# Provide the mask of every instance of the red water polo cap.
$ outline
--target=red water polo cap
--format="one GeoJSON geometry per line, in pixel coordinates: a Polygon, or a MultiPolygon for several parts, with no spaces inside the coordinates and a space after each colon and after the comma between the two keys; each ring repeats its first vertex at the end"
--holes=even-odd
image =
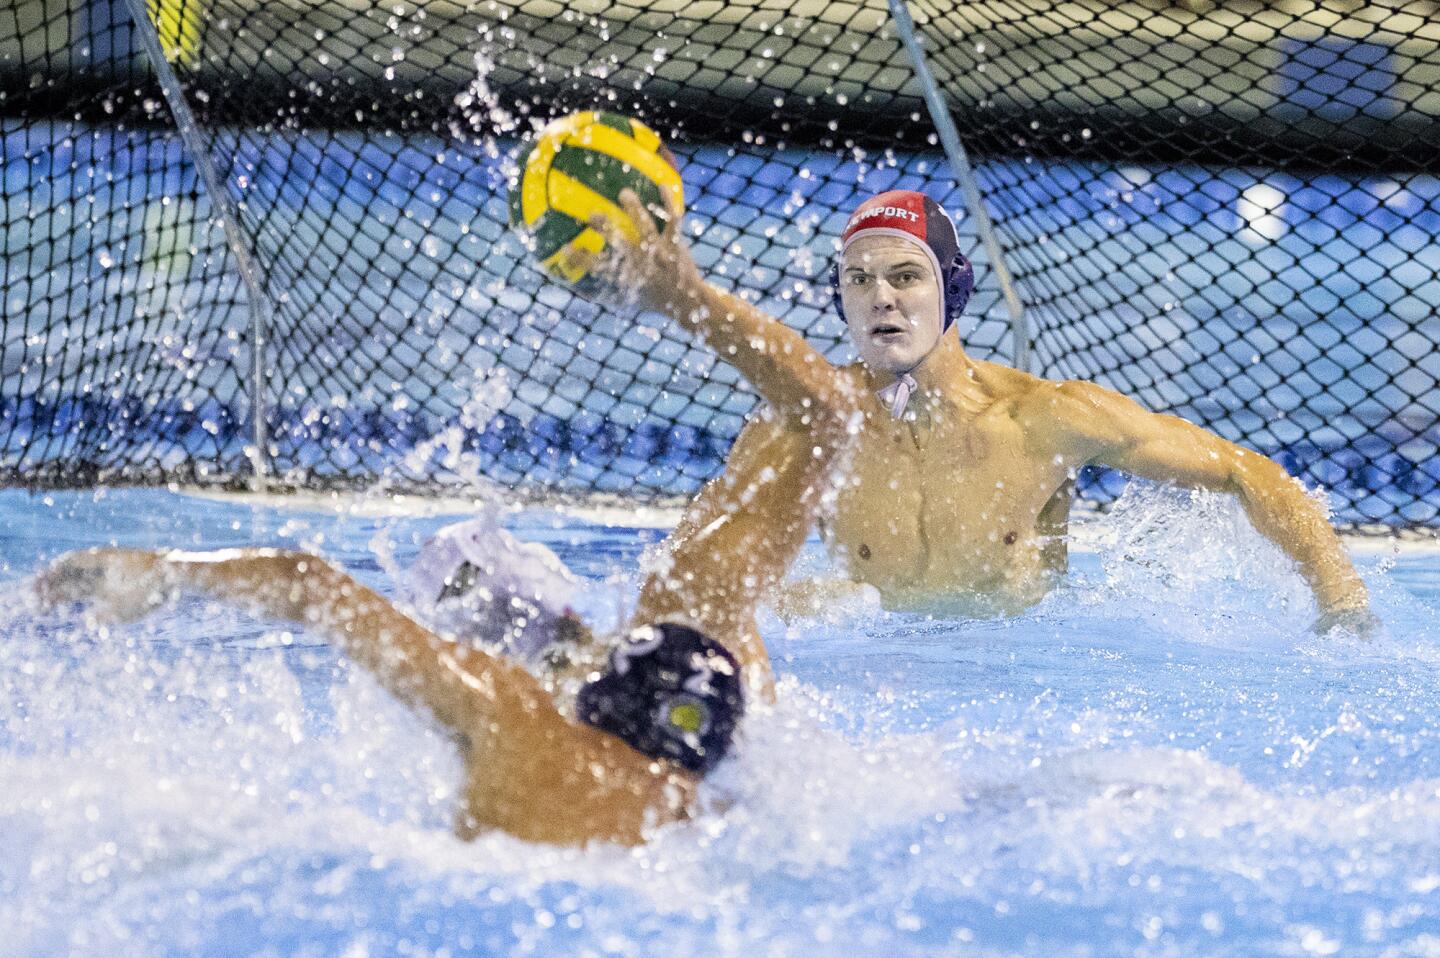
{"type": "Polygon", "coordinates": [[[946,329],[962,312],[973,287],[973,270],[967,259],[959,253],[957,232],[951,219],[937,202],[920,192],[909,190],[893,190],[875,196],[863,202],[850,217],[841,236],[842,252],[859,237],[874,235],[891,235],[912,241],[926,252],[944,293],[943,325],[946,329]]]}

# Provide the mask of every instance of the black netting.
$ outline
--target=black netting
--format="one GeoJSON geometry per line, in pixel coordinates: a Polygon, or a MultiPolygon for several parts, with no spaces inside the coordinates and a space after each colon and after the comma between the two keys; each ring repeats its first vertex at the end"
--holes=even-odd
{"type": "MultiPolygon", "coordinates": [[[[171,1],[151,6],[213,162],[239,204],[243,231],[263,271],[271,328],[264,395],[272,468],[292,483],[452,484],[477,472],[506,484],[647,496],[688,492],[717,470],[753,399],[735,375],[671,327],[605,312],[544,280],[505,227],[506,161],[534,122],[596,104],[636,114],[666,134],[683,163],[698,260],[716,282],[740,289],[806,332],[837,359],[846,355],[822,279],[839,224],[859,194],[894,186],[925,187],[957,209],[917,100],[898,95],[910,76],[894,40],[880,37],[885,11],[835,4],[817,22],[741,5],[611,8],[598,15],[555,4],[286,4],[171,1]]],[[[7,315],[5,360],[31,374],[7,387],[1,439],[9,478],[27,483],[247,475],[250,304],[197,178],[118,1],[61,10],[41,3],[13,14],[21,57],[5,59],[7,228],[5,296],[24,307],[7,315]],[[70,209],[106,216],[106,234],[72,228],[70,209]],[[104,40],[54,33],[66,18],[104,40]],[[38,208],[50,240],[38,243],[31,211],[38,208]]],[[[1004,326],[985,332],[996,347],[1004,326]]]]}
{"type": "MultiPolygon", "coordinates": [[[[917,0],[931,60],[968,148],[981,158],[976,174],[1032,330],[1035,371],[1050,377],[1094,379],[1272,455],[1292,471],[1337,493],[1348,524],[1435,525],[1440,511],[1440,353],[1434,348],[1440,322],[1440,5],[1433,3],[1062,3],[1034,1],[946,5],[917,0]]],[[[1098,477],[1094,495],[1113,494],[1112,477],[1098,477]]]]}
{"type": "MultiPolygon", "coordinates": [[[[333,2],[162,0],[150,8],[261,271],[271,334],[262,356],[267,462],[294,484],[453,485],[479,475],[516,487],[648,496],[688,492],[716,470],[753,399],[732,373],[667,324],[611,314],[546,283],[505,228],[506,161],[520,135],[561,112],[599,106],[640,116],[671,140],[685,175],[697,259],[709,277],[764,305],[837,359],[850,357],[823,278],[844,215],[862,195],[893,187],[923,188],[958,214],[962,206],[883,4],[769,8],[769,3],[333,2]]],[[[1440,139],[1440,38],[1432,4],[1044,3],[1036,1],[913,6],[1026,307],[1037,373],[1094,378],[1258,448],[1341,494],[1348,523],[1435,524],[1440,361],[1432,348],[1440,290],[1440,184],[1429,171],[1440,139]]],[[[0,145],[3,149],[3,393],[0,397],[0,466],[11,483],[184,480],[242,481],[251,469],[251,303],[174,120],[118,0],[24,0],[0,13],[0,145]]],[[[1009,357],[1009,320],[985,264],[966,345],[981,358],[1009,357]]],[[[1112,487],[1098,475],[1088,493],[1103,498],[1112,487]]]]}

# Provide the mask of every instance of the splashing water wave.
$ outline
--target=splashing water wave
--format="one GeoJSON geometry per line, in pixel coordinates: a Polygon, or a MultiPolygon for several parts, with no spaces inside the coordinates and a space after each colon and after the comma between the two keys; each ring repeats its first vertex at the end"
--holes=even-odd
{"type": "MultiPolygon", "coordinates": [[[[644,848],[549,849],[494,835],[464,845],[448,831],[459,765],[449,744],[317,641],[196,600],[133,625],[96,630],[79,618],[15,610],[0,625],[0,848],[0,917],[6,954],[388,954],[393,952],[636,955],[666,953],[1068,955],[1436,954],[1440,941],[1440,690],[1434,605],[1440,597],[1440,564],[1420,559],[1417,590],[1392,580],[1404,557],[1361,564],[1387,628],[1373,643],[1306,633],[1314,610],[1302,583],[1224,500],[1141,489],[1083,531],[1070,582],[1028,614],[1004,621],[946,622],[885,613],[865,604],[790,624],[764,621],[782,678],[777,704],[753,709],[735,757],[711,775],[697,819],[660,830],[644,848]]],[[[103,499],[65,499],[33,540],[6,544],[10,589],[61,543],[223,540],[313,538],[371,582],[385,582],[367,545],[384,530],[404,555],[441,517],[377,520],[113,491],[103,499]]],[[[510,516],[516,534],[551,545],[576,570],[596,580],[632,564],[655,535],[540,511],[510,516]]],[[[618,620],[626,600],[598,582],[586,611],[618,620]]],[[[7,514],[39,508],[17,496],[0,502],[7,514]]]]}

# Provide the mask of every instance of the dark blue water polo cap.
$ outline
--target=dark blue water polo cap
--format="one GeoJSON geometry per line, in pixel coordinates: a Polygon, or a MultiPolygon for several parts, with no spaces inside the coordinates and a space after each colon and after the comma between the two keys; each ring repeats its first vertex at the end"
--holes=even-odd
{"type": "Polygon", "coordinates": [[[721,644],[692,628],[671,622],[633,629],[611,655],[609,671],[583,687],[576,699],[577,716],[584,722],[618,737],[646,756],[671,760],[692,771],[705,773],[725,756],[744,710],[742,681],[737,661],[721,644]]]}

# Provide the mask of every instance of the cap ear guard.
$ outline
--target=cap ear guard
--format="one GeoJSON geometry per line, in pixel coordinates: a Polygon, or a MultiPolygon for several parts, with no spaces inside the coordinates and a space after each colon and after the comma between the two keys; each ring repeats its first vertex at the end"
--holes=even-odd
{"type": "Polygon", "coordinates": [[[955,258],[950,266],[945,284],[943,330],[948,330],[962,315],[974,289],[974,272],[972,264],[964,254],[957,251],[955,258]]]}

